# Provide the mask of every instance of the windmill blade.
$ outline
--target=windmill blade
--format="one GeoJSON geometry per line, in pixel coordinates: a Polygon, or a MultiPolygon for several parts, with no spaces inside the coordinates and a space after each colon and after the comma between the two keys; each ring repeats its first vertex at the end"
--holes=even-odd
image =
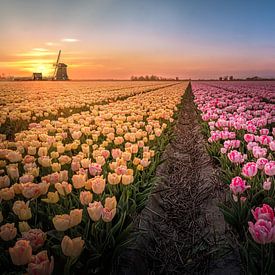
{"type": "Polygon", "coordinates": [[[55,66],[53,77],[53,80],[55,78],[58,66],[61,53],[61,50],[59,50],[59,52],[55,66]]]}
{"type": "Polygon", "coordinates": [[[61,50],[59,50],[59,52],[56,63],[57,65],[59,62],[60,57],[61,53],[61,50]]]}

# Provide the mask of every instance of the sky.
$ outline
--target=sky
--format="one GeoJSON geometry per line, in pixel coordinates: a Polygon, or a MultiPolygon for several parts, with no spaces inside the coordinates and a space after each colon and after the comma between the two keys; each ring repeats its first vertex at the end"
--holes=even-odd
{"type": "Polygon", "coordinates": [[[149,75],[153,74],[165,77],[195,78],[216,78],[220,76],[232,75],[236,77],[258,76],[267,77],[275,77],[275,1],[234,0],[230,1],[214,0],[76,0],[0,0],[0,74],[20,76],[29,76],[35,71],[51,76],[59,49],[62,49],[61,62],[68,64],[68,74],[71,79],[129,79],[131,75],[149,75]]]}

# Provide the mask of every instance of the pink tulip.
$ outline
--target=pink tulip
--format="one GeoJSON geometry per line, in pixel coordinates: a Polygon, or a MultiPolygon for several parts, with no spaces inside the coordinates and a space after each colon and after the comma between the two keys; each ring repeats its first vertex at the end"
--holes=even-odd
{"type": "Polygon", "coordinates": [[[264,135],[263,135],[259,137],[258,141],[263,145],[268,145],[273,139],[273,137],[264,135]]]}
{"type": "Polygon", "coordinates": [[[227,156],[228,156],[229,160],[233,163],[239,164],[245,161],[244,160],[244,159],[242,154],[238,151],[236,150],[232,150],[234,151],[229,152],[227,156]]]}
{"type": "Polygon", "coordinates": [[[118,148],[114,149],[113,148],[111,152],[113,159],[117,159],[117,158],[121,157],[122,151],[118,148]]]}
{"type": "Polygon", "coordinates": [[[119,175],[123,175],[127,173],[127,166],[121,165],[115,169],[115,172],[119,175]]]}
{"type": "Polygon", "coordinates": [[[43,250],[36,255],[31,257],[31,261],[28,265],[27,271],[29,275],[51,275],[53,271],[54,265],[54,259],[52,255],[51,258],[51,262],[49,259],[46,250],[43,250]]]}
{"type": "Polygon", "coordinates": [[[261,219],[266,220],[272,222],[273,222],[274,218],[274,212],[272,208],[267,204],[263,204],[263,206],[262,207],[258,207],[254,210],[251,210],[252,213],[256,221],[257,220],[261,219]]]}
{"type": "Polygon", "coordinates": [[[253,142],[254,140],[254,135],[252,134],[245,134],[244,136],[244,140],[248,143],[249,142],[253,142]]]}
{"type": "Polygon", "coordinates": [[[258,146],[258,143],[256,142],[249,142],[247,145],[247,150],[251,151],[252,149],[253,151],[253,147],[258,146]]]}
{"type": "Polygon", "coordinates": [[[43,246],[46,239],[46,233],[45,233],[40,229],[30,229],[29,231],[25,232],[22,233],[22,239],[30,241],[30,244],[33,250],[34,251],[35,251],[39,248],[43,246]]]}
{"type": "Polygon", "coordinates": [[[259,158],[256,163],[258,169],[263,170],[265,166],[266,163],[268,163],[268,159],[264,158],[259,158]]]}
{"type": "Polygon", "coordinates": [[[228,138],[233,140],[234,139],[236,138],[236,133],[234,132],[229,132],[228,134],[228,138]]]}
{"type": "Polygon", "coordinates": [[[239,148],[240,146],[240,140],[226,140],[224,143],[224,148],[228,149],[239,148]]]}
{"type": "Polygon", "coordinates": [[[275,174],[275,161],[271,161],[267,163],[266,162],[264,169],[265,174],[269,176],[274,176],[275,174]]]}
{"type": "Polygon", "coordinates": [[[260,135],[268,135],[269,133],[269,129],[261,129],[260,131],[260,135]]]}
{"type": "Polygon", "coordinates": [[[73,160],[71,163],[71,167],[72,171],[74,171],[75,172],[79,170],[81,166],[80,162],[76,160],[73,160]]]}
{"type": "Polygon", "coordinates": [[[101,174],[102,170],[101,165],[97,163],[91,163],[89,166],[89,171],[90,175],[94,176],[99,175],[101,174]]]}
{"type": "Polygon", "coordinates": [[[266,148],[262,148],[258,146],[254,146],[252,150],[253,156],[256,158],[261,158],[265,157],[267,153],[267,149],[266,148]]]}
{"type": "Polygon", "coordinates": [[[275,151],[275,141],[273,141],[269,143],[269,147],[271,151],[275,151]]]}
{"type": "Polygon", "coordinates": [[[271,182],[269,178],[263,183],[263,189],[267,191],[269,191],[271,188],[271,182]]]}
{"type": "Polygon", "coordinates": [[[261,219],[258,219],[254,225],[252,222],[248,222],[249,227],[248,229],[251,235],[255,242],[262,244],[271,243],[274,235],[275,233],[275,227],[272,227],[272,223],[269,221],[261,219]]]}
{"type": "Polygon", "coordinates": [[[251,124],[247,126],[247,131],[250,133],[256,133],[257,129],[258,128],[254,125],[251,125],[251,124]]]}
{"type": "Polygon", "coordinates": [[[116,209],[115,208],[110,210],[107,208],[103,208],[102,213],[102,220],[105,222],[111,222],[114,217],[116,213],[116,209]]]}
{"type": "Polygon", "coordinates": [[[250,185],[246,185],[245,179],[244,181],[241,177],[236,176],[238,177],[236,177],[231,180],[230,189],[234,195],[241,194],[246,190],[250,188],[251,187],[250,185]]]}
{"type": "Polygon", "coordinates": [[[257,167],[256,163],[252,162],[249,162],[245,164],[242,169],[242,174],[247,177],[254,177],[257,173],[258,170],[257,167]]]}

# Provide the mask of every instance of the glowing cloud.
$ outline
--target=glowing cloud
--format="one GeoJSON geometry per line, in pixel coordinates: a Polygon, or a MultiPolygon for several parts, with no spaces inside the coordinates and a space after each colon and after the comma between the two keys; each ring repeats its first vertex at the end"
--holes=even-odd
{"type": "Polygon", "coordinates": [[[49,49],[41,48],[34,48],[31,50],[36,51],[43,52],[47,52],[48,50],[49,49]]]}
{"type": "Polygon", "coordinates": [[[28,52],[15,54],[15,56],[24,57],[36,57],[47,56],[51,56],[56,55],[56,52],[43,51],[39,51],[35,50],[37,51],[32,51],[28,52]]]}
{"type": "Polygon", "coordinates": [[[78,39],[70,38],[65,38],[60,41],[65,42],[78,42],[79,40],[78,39]]]}

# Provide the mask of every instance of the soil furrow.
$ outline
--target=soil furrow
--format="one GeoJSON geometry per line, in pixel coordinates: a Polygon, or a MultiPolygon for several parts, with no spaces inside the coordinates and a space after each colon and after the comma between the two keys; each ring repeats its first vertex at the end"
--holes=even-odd
{"type": "Polygon", "coordinates": [[[238,258],[234,253],[221,257],[228,248],[226,237],[226,227],[222,216],[218,209],[217,204],[224,195],[222,185],[217,176],[217,171],[205,148],[205,140],[201,132],[198,113],[194,104],[191,89],[189,89],[184,96],[175,132],[175,138],[167,147],[162,158],[167,159],[157,170],[158,182],[150,197],[146,207],[138,217],[137,230],[145,230],[145,234],[140,234],[131,249],[127,250],[119,260],[117,274],[236,274],[240,274],[238,258]]]}

